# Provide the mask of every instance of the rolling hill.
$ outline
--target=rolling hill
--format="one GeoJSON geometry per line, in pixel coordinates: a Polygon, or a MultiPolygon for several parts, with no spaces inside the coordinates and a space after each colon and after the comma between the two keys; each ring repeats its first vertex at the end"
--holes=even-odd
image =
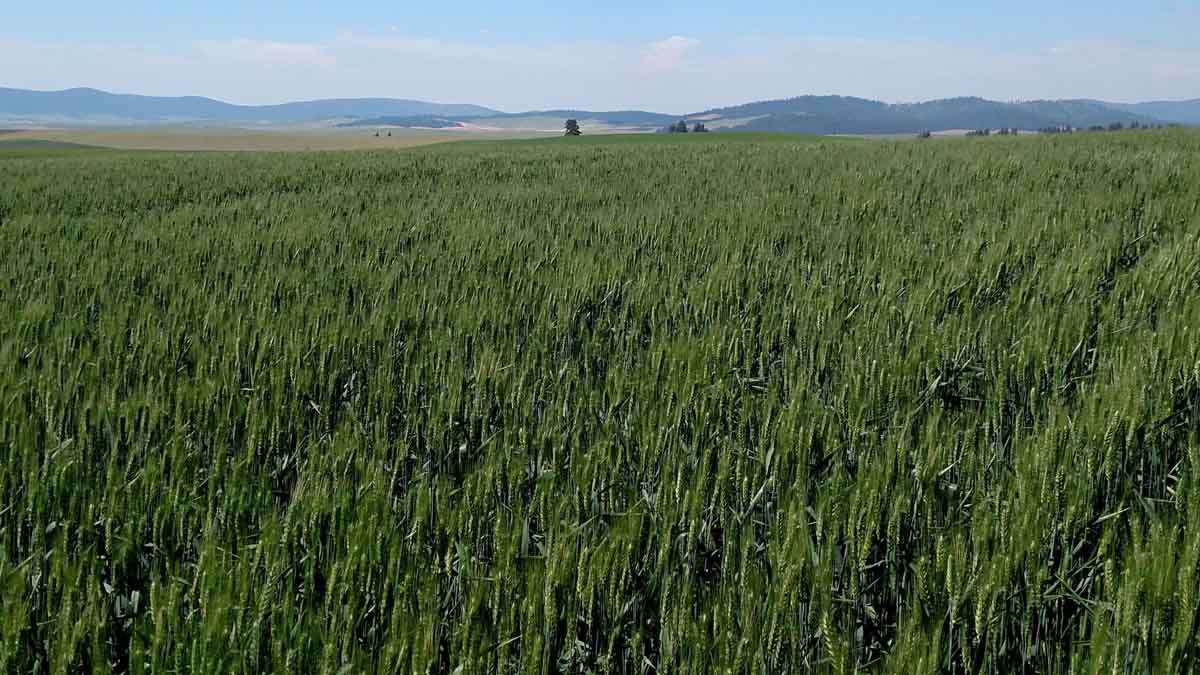
{"type": "Polygon", "coordinates": [[[48,92],[0,88],[0,118],[99,124],[195,122],[234,122],[297,123],[342,118],[355,118],[377,116],[412,116],[421,115],[486,117],[499,112],[482,106],[432,103],[417,100],[376,98],[318,100],[259,106],[236,105],[204,97],[158,97],[111,93],[85,88],[48,92]]]}
{"type": "Polygon", "coordinates": [[[570,118],[593,121],[614,126],[655,128],[669,124],[677,120],[677,116],[651,112],[632,110],[606,111],[596,111],[565,109],[550,110],[503,114],[498,117],[511,119],[525,117],[537,117],[570,118]]]}
{"type": "Polygon", "coordinates": [[[859,98],[836,96],[804,96],[790,99],[759,102],[711,110],[686,117],[690,120],[734,121],[725,128],[735,131],[762,131],[825,134],[896,134],[957,129],[1010,128],[1029,130],[1061,126],[1085,127],[1115,123],[1151,125],[1163,123],[1163,120],[1089,101],[1041,101],[1006,103],[971,97],[956,98],[909,104],[891,104],[859,98]]]}
{"type": "Polygon", "coordinates": [[[1200,99],[1185,101],[1160,101],[1128,104],[1099,102],[1102,105],[1132,113],[1148,116],[1174,123],[1192,126],[1200,125],[1200,99]]]}
{"type": "Polygon", "coordinates": [[[584,127],[601,127],[609,130],[652,131],[676,121],[676,116],[640,111],[547,110],[521,113],[502,113],[486,116],[439,116],[429,115],[372,117],[340,123],[338,127],[380,127],[445,129],[484,126],[491,128],[502,128],[519,131],[523,129],[544,128],[549,124],[559,128],[562,121],[571,118],[579,120],[584,127]]]}
{"type": "Polygon", "coordinates": [[[411,115],[407,116],[387,116],[373,117],[353,120],[337,124],[340,128],[365,127],[387,127],[423,129],[443,129],[460,128],[464,126],[462,120],[433,115],[411,115]]]}
{"type": "Polygon", "coordinates": [[[848,96],[808,96],[748,103],[679,116],[636,110],[598,111],[559,109],[509,113],[478,105],[433,103],[418,100],[382,98],[329,99],[258,106],[237,105],[203,97],[160,97],[119,94],[84,88],[50,92],[0,88],[0,121],[6,125],[97,126],[160,124],[285,124],[320,123],[349,127],[466,128],[550,131],[568,117],[600,131],[645,131],[659,129],[680,120],[704,122],[713,130],[837,134],[905,134],[958,129],[1007,128],[1030,130],[1059,126],[1088,127],[1118,123],[1148,125],[1168,124],[1200,125],[1200,100],[1125,104],[1090,100],[999,102],[976,97],[962,97],[915,103],[892,104],[848,96]]]}

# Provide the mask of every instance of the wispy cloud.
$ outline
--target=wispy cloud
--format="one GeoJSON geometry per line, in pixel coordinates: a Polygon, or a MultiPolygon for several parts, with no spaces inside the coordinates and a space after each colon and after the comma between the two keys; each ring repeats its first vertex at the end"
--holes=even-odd
{"type": "Polygon", "coordinates": [[[697,39],[676,35],[651,44],[643,62],[652,71],[669,71],[677,69],[683,62],[688,52],[700,46],[701,42],[697,39]]]}
{"type": "Polygon", "coordinates": [[[259,65],[260,66],[327,66],[335,64],[335,60],[323,44],[263,41],[247,39],[196,41],[195,46],[203,57],[214,63],[259,65]]]}
{"type": "Polygon", "coordinates": [[[1046,98],[1100,98],[1118,100],[1142,100],[1158,98],[1189,98],[1200,95],[1200,48],[1172,49],[1094,41],[1063,42],[1039,48],[1007,49],[923,40],[895,41],[836,36],[758,37],[739,42],[730,61],[717,67],[735,92],[742,81],[752,88],[773,80],[780,83],[780,92],[844,93],[893,101],[910,101],[962,95],[977,95],[1003,100],[1046,98]],[[754,74],[748,81],[741,78],[746,74],[754,74]]]}

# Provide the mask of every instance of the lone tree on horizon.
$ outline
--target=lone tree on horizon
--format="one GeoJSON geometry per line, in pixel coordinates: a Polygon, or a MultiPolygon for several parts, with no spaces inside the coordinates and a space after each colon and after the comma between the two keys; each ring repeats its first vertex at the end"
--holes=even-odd
{"type": "Polygon", "coordinates": [[[573,119],[567,119],[565,123],[565,136],[579,136],[582,134],[577,120],[572,118],[573,119]]]}

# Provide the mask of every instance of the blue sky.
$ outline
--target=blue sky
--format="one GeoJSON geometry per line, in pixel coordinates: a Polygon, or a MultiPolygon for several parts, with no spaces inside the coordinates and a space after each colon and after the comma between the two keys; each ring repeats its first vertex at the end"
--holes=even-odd
{"type": "Polygon", "coordinates": [[[161,95],[201,94],[247,104],[337,96],[388,96],[486,104],[509,110],[549,107],[646,108],[678,113],[753,99],[836,92],[900,102],[963,94],[1002,99],[1088,97],[1128,100],[1200,97],[1200,5],[1197,0],[990,1],[965,4],[927,0],[814,3],[776,1],[663,3],[655,6],[624,0],[600,3],[452,2],[233,2],[226,0],[98,3],[70,1],[53,3],[13,3],[0,26],[0,85],[44,89],[84,86],[161,95]]]}

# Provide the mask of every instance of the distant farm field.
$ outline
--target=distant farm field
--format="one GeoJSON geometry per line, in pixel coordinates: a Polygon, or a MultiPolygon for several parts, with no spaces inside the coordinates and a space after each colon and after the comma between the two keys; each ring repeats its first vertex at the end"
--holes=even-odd
{"type": "Polygon", "coordinates": [[[945,672],[1187,672],[1197,666],[1200,531],[1200,134],[1172,131],[920,142],[708,134],[449,144],[400,152],[191,154],[97,153],[0,161],[0,672],[622,673],[945,672]]]}
{"type": "Polygon", "coordinates": [[[0,160],[15,159],[26,159],[60,157],[71,157],[76,158],[84,154],[102,152],[107,149],[98,147],[66,142],[19,138],[11,140],[0,140],[0,160]]]}
{"type": "Polygon", "coordinates": [[[184,151],[262,151],[266,152],[299,151],[377,150],[404,148],[465,139],[466,135],[449,132],[406,130],[394,132],[389,138],[386,131],[376,137],[374,130],[334,131],[251,131],[236,129],[157,129],[140,127],[125,129],[67,129],[14,131],[0,137],[0,153],[5,149],[5,144],[20,141],[31,141],[65,143],[129,150],[184,151]]]}

